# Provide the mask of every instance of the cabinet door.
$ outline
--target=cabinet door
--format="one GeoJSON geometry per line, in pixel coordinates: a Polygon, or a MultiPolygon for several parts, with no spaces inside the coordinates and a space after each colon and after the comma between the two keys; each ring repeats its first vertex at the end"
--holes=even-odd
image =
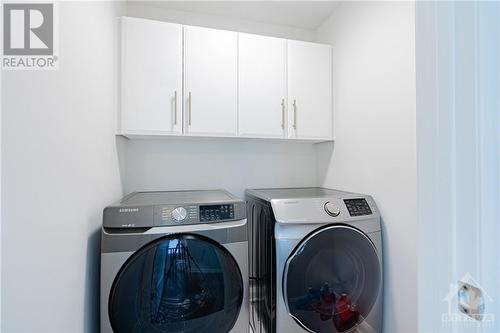
{"type": "Polygon", "coordinates": [[[237,33],[233,32],[188,26],[184,26],[184,69],[185,87],[184,91],[185,105],[185,132],[191,135],[224,136],[235,136],[237,132],[237,33]]]}
{"type": "Polygon", "coordinates": [[[289,136],[300,138],[319,138],[332,139],[333,120],[332,113],[332,52],[331,47],[327,45],[296,41],[288,41],[288,92],[289,114],[289,136]]]}
{"type": "Polygon", "coordinates": [[[285,113],[286,101],[286,40],[275,38],[239,33],[239,40],[239,132],[240,136],[267,137],[284,137],[286,125],[285,113]]]}
{"type": "Polygon", "coordinates": [[[180,25],[142,19],[122,17],[122,81],[121,130],[123,134],[182,134],[181,90],[182,86],[182,26],[180,25]]]}

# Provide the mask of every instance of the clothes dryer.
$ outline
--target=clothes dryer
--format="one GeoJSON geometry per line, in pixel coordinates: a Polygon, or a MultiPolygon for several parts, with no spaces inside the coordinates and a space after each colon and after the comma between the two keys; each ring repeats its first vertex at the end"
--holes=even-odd
{"type": "Polygon", "coordinates": [[[295,188],[291,189],[263,189],[246,191],[249,233],[250,311],[250,325],[253,332],[301,333],[306,332],[322,333],[343,332],[382,332],[383,272],[382,236],[379,212],[372,196],[322,188],[295,188]]]}

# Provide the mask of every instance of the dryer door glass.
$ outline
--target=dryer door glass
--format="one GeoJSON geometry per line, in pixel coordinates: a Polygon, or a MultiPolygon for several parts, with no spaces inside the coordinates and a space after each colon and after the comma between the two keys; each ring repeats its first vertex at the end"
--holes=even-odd
{"type": "Polygon", "coordinates": [[[318,333],[344,332],[362,323],[372,309],[381,288],[381,267],[375,247],[368,237],[357,229],[348,226],[336,225],[317,230],[304,239],[293,251],[286,264],[283,285],[283,293],[289,314],[302,326],[310,331],[318,333]]]}
{"type": "Polygon", "coordinates": [[[237,320],[242,303],[243,293],[243,282],[241,273],[235,260],[227,250],[216,242],[202,236],[187,234],[177,234],[158,239],[139,250],[123,265],[113,284],[109,300],[109,313],[111,325],[115,333],[139,332],[174,333],[229,332],[237,320]]]}

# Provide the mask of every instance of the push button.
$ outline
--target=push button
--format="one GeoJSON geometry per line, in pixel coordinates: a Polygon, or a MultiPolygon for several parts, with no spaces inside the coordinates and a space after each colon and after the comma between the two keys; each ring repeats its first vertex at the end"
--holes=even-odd
{"type": "Polygon", "coordinates": [[[326,212],[326,213],[333,217],[337,217],[340,213],[340,209],[333,203],[329,202],[327,202],[324,204],[324,208],[326,212]]]}

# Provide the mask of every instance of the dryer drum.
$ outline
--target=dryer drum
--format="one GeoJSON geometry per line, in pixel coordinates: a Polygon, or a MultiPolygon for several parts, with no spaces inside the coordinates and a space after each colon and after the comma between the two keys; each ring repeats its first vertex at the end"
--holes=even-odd
{"type": "Polygon", "coordinates": [[[243,294],[243,285],[241,273],[236,262],[229,252],[217,243],[203,236],[187,234],[175,234],[158,239],[135,253],[122,268],[114,282],[109,303],[110,320],[114,333],[138,332],[169,333],[229,332],[237,320],[241,306],[243,294]]]}
{"type": "Polygon", "coordinates": [[[369,314],[377,298],[381,284],[381,267],[374,245],[361,231],[348,226],[336,225],[317,230],[303,240],[291,254],[286,265],[283,285],[285,300],[289,313],[299,324],[309,331],[319,333],[344,332],[361,323],[369,314]]]}

